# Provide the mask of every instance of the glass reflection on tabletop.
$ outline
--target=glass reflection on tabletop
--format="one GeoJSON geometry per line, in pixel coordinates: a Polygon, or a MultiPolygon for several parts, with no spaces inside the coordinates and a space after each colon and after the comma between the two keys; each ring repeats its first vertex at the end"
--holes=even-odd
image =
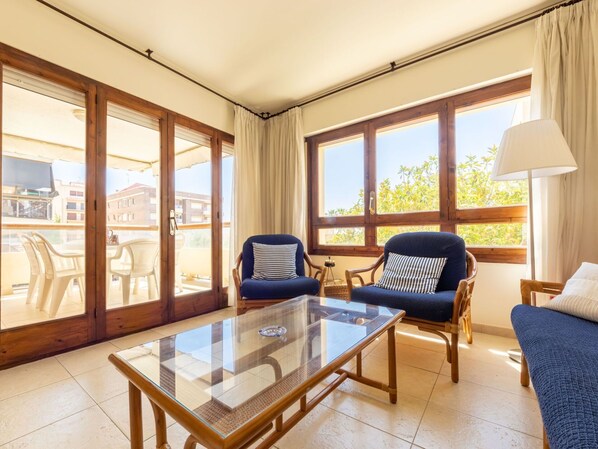
{"type": "Polygon", "coordinates": [[[232,432],[284,394],[301,384],[321,368],[331,363],[400,314],[401,310],[333,299],[302,296],[268,308],[208,325],[118,352],[117,356],[125,361],[224,437],[232,432]],[[286,327],[287,333],[280,337],[264,337],[259,334],[260,329],[273,325],[286,327]]]}

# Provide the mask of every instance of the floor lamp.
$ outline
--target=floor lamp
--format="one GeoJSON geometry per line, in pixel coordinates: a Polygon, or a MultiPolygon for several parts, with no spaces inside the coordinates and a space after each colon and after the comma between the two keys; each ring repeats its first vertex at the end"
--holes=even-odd
{"type": "MultiPolygon", "coordinates": [[[[528,183],[529,207],[529,244],[531,275],[532,280],[536,279],[534,228],[532,178],[537,178],[561,175],[576,170],[577,166],[569,147],[556,121],[549,119],[541,119],[527,122],[511,127],[504,132],[493,169],[492,180],[499,181],[518,180],[527,179],[528,183]]],[[[509,356],[514,360],[519,362],[521,358],[521,349],[509,350],[509,356]]]]}

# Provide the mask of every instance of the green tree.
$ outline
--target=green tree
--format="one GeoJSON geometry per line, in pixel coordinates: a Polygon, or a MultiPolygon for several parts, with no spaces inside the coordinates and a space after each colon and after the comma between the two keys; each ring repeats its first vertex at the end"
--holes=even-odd
{"type": "MultiPolygon", "coordinates": [[[[523,181],[495,182],[490,179],[492,167],[498,150],[494,144],[483,156],[469,155],[457,167],[457,198],[458,208],[470,208],[527,204],[527,184],[523,181]]],[[[382,180],[377,188],[377,214],[428,211],[439,210],[439,161],[437,156],[431,156],[421,164],[410,167],[402,165],[397,169],[398,181],[394,186],[389,178],[382,180]]],[[[525,227],[521,224],[485,224],[481,225],[459,225],[458,233],[464,238],[468,245],[483,246],[519,246],[525,244],[525,227]]],[[[334,233],[327,238],[328,244],[339,245],[364,244],[364,228],[344,228],[333,231],[323,231],[334,233]]],[[[426,231],[438,231],[438,225],[416,225],[396,227],[377,227],[377,242],[382,245],[392,236],[401,232],[426,231]]],[[[361,215],[364,209],[364,192],[362,189],[354,205],[346,209],[341,208],[328,211],[327,216],[361,215]]]]}

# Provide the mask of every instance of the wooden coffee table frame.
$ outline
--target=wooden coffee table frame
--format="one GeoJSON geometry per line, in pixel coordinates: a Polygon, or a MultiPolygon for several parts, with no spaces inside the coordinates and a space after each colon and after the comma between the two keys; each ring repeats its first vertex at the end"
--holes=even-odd
{"type": "Polygon", "coordinates": [[[263,449],[270,447],[284,435],[343,382],[348,379],[388,392],[390,403],[397,404],[397,388],[395,326],[406,314],[402,311],[354,347],[339,357],[332,363],[323,367],[303,383],[299,385],[230,434],[224,437],[175,400],[122,359],[113,354],[108,358],[129,381],[130,442],[132,449],[143,449],[143,434],[141,404],[142,391],[149,399],[153,410],[156,430],[156,449],[169,449],[166,427],[166,413],[190,433],[183,449],[194,449],[198,443],[210,449],[238,449],[247,448],[274,428],[273,432],[264,439],[256,448],[263,449]],[[388,384],[362,376],[362,351],[385,331],[388,337],[388,384]],[[335,373],[339,376],[311,399],[307,401],[307,393],[330,375],[335,373]],[[282,413],[299,400],[301,409],[284,421],[282,413]],[[356,371],[351,372],[341,367],[356,357],[356,371]]]}

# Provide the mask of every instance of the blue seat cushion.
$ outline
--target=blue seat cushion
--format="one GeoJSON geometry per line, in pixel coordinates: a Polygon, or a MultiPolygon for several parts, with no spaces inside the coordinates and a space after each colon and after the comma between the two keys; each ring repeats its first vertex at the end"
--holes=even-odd
{"type": "Polygon", "coordinates": [[[282,299],[291,298],[305,294],[314,295],[318,294],[320,287],[319,281],[313,278],[304,276],[301,276],[293,279],[279,280],[263,280],[245,279],[241,284],[240,292],[243,298],[250,299],[282,299]]]}
{"type": "Polygon", "coordinates": [[[351,300],[353,301],[388,307],[405,310],[407,317],[416,318],[437,322],[444,322],[452,320],[453,304],[456,291],[443,291],[432,294],[425,294],[395,291],[372,286],[367,286],[353,289],[351,293],[351,300]]]}
{"type": "Polygon", "coordinates": [[[538,400],[551,449],[583,449],[598,448],[598,324],[582,319],[544,308],[518,304],[512,311],[511,320],[521,347],[528,362],[530,374],[538,400]]]}

